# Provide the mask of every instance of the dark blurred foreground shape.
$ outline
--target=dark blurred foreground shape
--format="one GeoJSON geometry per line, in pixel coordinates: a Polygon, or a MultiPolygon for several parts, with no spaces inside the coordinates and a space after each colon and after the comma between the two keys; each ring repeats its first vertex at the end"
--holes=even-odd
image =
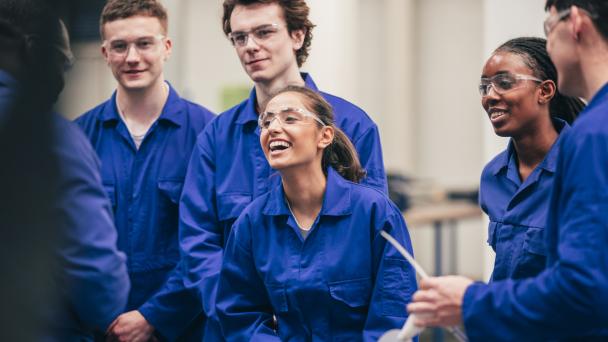
{"type": "Polygon", "coordinates": [[[0,336],[0,341],[64,341],[79,340],[90,331],[100,331],[122,310],[129,288],[123,256],[115,250],[115,235],[108,203],[99,180],[96,157],[82,134],[70,123],[53,114],[53,105],[62,89],[64,65],[69,59],[63,32],[53,9],[67,18],[79,17],[72,10],[78,7],[74,1],[16,0],[0,0],[0,233],[0,336]],[[58,335],[59,330],[70,335],[58,335]]]}
{"type": "MultiPolygon", "coordinates": [[[[58,166],[51,152],[52,142],[50,108],[53,89],[47,85],[54,83],[51,69],[52,59],[44,56],[51,56],[51,47],[45,44],[39,44],[27,59],[29,67],[20,75],[15,75],[22,88],[18,91],[0,98],[0,229],[2,236],[0,243],[0,322],[0,341],[35,341],[42,321],[40,308],[52,297],[52,290],[49,286],[52,269],[52,248],[56,232],[53,212],[54,194],[58,170],[58,166]]],[[[18,32],[0,12],[0,57],[1,69],[14,68],[15,58],[24,58],[7,50],[6,45],[23,50],[25,43],[18,32]]],[[[47,21],[38,23],[39,41],[51,41],[50,32],[42,27],[50,27],[51,23],[47,21]]]]}

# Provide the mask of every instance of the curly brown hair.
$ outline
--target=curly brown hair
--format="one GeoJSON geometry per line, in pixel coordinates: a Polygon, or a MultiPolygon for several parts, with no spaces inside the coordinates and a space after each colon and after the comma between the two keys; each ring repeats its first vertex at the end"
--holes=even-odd
{"type": "Polygon", "coordinates": [[[237,5],[246,6],[257,4],[271,4],[276,3],[282,8],[288,31],[290,34],[294,31],[301,30],[305,33],[303,44],[301,48],[295,52],[299,68],[303,65],[309,54],[309,49],[313,38],[312,29],[316,26],[308,19],[310,10],[305,0],[224,0],[223,7],[223,14],[222,23],[224,33],[227,35],[231,32],[230,19],[232,12],[237,5]]]}
{"type": "Polygon", "coordinates": [[[167,12],[163,5],[158,0],[108,0],[102,11],[100,19],[100,34],[103,40],[104,38],[103,28],[106,23],[139,15],[157,18],[160,22],[165,35],[168,31],[168,17],[167,12]]]}

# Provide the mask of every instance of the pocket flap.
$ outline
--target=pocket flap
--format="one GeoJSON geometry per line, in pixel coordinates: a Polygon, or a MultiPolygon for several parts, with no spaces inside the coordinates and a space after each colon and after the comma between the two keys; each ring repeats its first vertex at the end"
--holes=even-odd
{"type": "Polygon", "coordinates": [[[237,218],[240,214],[245,208],[252,200],[252,196],[250,194],[231,193],[227,194],[218,194],[218,213],[219,219],[223,221],[225,220],[237,218]]]}
{"type": "Polygon", "coordinates": [[[529,252],[535,254],[546,256],[547,252],[544,235],[544,230],[539,228],[529,228],[526,233],[524,244],[524,249],[529,252]]]}
{"type": "Polygon", "coordinates": [[[159,191],[169,198],[173,203],[177,204],[179,201],[181,193],[183,186],[183,181],[175,180],[162,180],[158,182],[158,187],[159,191]]]}
{"type": "Polygon", "coordinates": [[[370,278],[364,278],[352,280],[329,283],[329,289],[331,297],[346,304],[350,307],[359,307],[368,305],[370,299],[372,286],[370,278]]]}

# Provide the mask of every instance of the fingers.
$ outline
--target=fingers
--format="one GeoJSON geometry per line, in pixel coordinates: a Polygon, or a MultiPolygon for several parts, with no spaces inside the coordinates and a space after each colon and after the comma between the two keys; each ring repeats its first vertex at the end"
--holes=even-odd
{"type": "Polygon", "coordinates": [[[106,334],[110,333],[116,325],[118,322],[121,316],[118,316],[110,325],[106,330],[106,334]]]}
{"type": "Polygon", "coordinates": [[[420,290],[416,292],[415,292],[412,298],[413,303],[414,302],[435,302],[439,298],[437,292],[433,290],[420,290]]]}
{"type": "Polygon", "coordinates": [[[441,278],[435,277],[429,277],[431,278],[422,279],[419,284],[421,290],[425,290],[434,289],[439,287],[441,278]]]}

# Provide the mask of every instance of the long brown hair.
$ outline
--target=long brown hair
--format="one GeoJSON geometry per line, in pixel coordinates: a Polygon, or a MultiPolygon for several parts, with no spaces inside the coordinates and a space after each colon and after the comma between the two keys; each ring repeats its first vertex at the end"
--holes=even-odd
{"type": "Polygon", "coordinates": [[[344,178],[350,181],[359,183],[365,177],[366,173],[362,167],[359,160],[358,154],[353,144],[343,131],[335,125],[333,109],[329,103],[317,92],[302,86],[289,85],[275,93],[267,100],[263,107],[265,107],[272,99],[280,94],[289,92],[299,94],[303,99],[304,105],[320,119],[325,125],[333,128],[334,132],[334,138],[331,144],[324,149],[321,162],[324,173],[327,174],[327,168],[332,167],[344,178]]]}

